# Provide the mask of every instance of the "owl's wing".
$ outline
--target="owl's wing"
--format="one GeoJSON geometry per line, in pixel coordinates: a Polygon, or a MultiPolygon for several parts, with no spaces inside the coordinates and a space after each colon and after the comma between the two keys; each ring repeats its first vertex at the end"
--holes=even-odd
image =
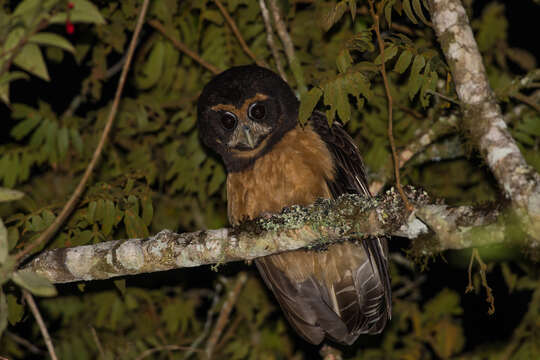
{"type": "MultiPolygon", "coordinates": [[[[383,329],[387,321],[391,316],[391,294],[390,277],[388,271],[388,250],[386,238],[370,238],[362,240],[362,244],[367,256],[370,266],[361,265],[355,270],[354,285],[359,296],[359,303],[362,299],[360,292],[365,296],[363,304],[358,303],[368,318],[367,324],[360,325],[359,333],[378,333],[383,329]],[[362,285],[374,281],[377,289],[367,288],[362,285]],[[377,312],[373,313],[368,308],[376,305],[377,312]]],[[[325,143],[332,154],[335,166],[335,177],[327,182],[333,197],[336,198],[345,193],[355,193],[371,197],[362,158],[353,140],[338,121],[334,121],[332,127],[329,127],[326,116],[317,111],[311,115],[310,122],[312,127],[325,143]]]]}
{"type": "MultiPolygon", "coordinates": [[[[256,264],[267,285],[274,293],[289,321],[300,335],[311,343],[318,344],[327,336],[338,342],[352,344],[361,333],[379,333],[384,327],[391,314],[391,293],[388,267],[386,239],[363,239],[361,245],[350,242],[332,245],[325,251],[311,251],[301,250],[257,259],[256,264]]],[[[334,198],[344,193],[356,193],[370,196],[361,157],[353,141],[341,126],[336,123],[330,128],[323,114],[315,112],[310,119],[310,126],[325,143],[333,158],[335,169],[334,179],[326,179],[331,194],[334,198]]]]}
{"type": "Polygon", "coordinates": [[[336,198],[345,193],[351,193],[371,196],[362,159],[358,150],[352,139],[336,119],[330,129],[325,115],[317,111],[312,114],[309,124],[324,142],[332,155],[335,167],[335,176],[333,180],[327,182],[333,197],[336,198]]]}

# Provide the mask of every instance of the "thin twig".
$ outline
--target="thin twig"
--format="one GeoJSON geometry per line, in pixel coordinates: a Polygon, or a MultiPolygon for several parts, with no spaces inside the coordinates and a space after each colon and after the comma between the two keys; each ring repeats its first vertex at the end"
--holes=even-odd
{"type": "Polygon", "coordinates": [[[293,43],[290,36],[287,31],[286,25],[282,18],[281,19],[280,10],[276,0],[269,0],[268,4],[273,17],[277,33],[283,45],[286,54],[288,59],[289,64],[298,87],[300,94],[303,94],[307,89],[303,75],[302,69],[299,61],[295,54],[294,47],[293,43]]]}
{"type": "Polygon", "coordinates": [[[100,341],[96,331],[94,327],[92,326],[90,326],[91,331],[94,342],[95,342],[99,352],[100,356],[101,359],[105,359],[105,353],[102,345],[100,341]]]}
{"type": "Polygon", "coordinates": [[[265,0],[259,0],[259,4],[261,11],[266,30],[267,40],[268,46],[270,47],[278,72],[284,81],[288,82],[278,50],[273,37],[274,32],[272,26],[268,9],[266,6],[265,0]]]}
{"type": "Polygon", "coordinates": [[[215,327],[210,336],[207,343],[206,350],[207,358],[210,359],[215,346],[218,341],[221,334],[224,328],[228,321],[231,312],[244,285],[247,280],[247,274],[242,272],[238,276],[234,287],[229,293],[227,299],[224,303],[217,321],[215,327]]]}
{"type": "Polygon", "coordinates": [[[528,105],[538,112],[540,113],[540,105],[537,103],[536,103],[534,99],[530,97],[525,95],[518,92],[511,94],[510,96],[528,105]]]}
{"type": "Polygon", "coordinates": [[[472,266],[475,258],[478,263],[480,268],[479,271],[481,277],[482,285],[486,290],[486,301],[489,305],[488,314],[491,315],[495,313],[494,297],[491,289],[488,284],[486,275],[487,267],[485,263],[482,260],[477,249],[478,248],[473,248],[469,265],[468,272],[468,284],[464,293],[468,293],[474,290],[474,286],[472,282],[472,266]]]}
{"type": "Polygon", "coordinates": [[[221,283],[217,283],[213,296],[212,303],[208,310],[205,324],[201,333],[192,343],[189,350],[186,353],[182,359],[186,360],[196,351],[198,346],[206,337],[212,325],[213,321],[213,317],[220,299],[220,294],[223,287],[221,283]]]}
{"type": "Polygon", "coordinates": [[[393,108],[392,103],[393,101],[385,68],[384,47],[384,43],[381,36],[379,26],[379,15],[374,10],[373,0],[369,0],[369,8],[371,16],[374,22],[374,29],[376,34],[380,52],[381,60],[381,76],[382,74],[388,105],[388,136],[391,148],[394,165],[394,172],[396,180],[396,186],[401,197],[406,207],[409,211],[413,211],[413,208],[403,190],[400,181],[399,163],[393,135],[393,125],[392,114],[393,108]]]}
{"type": "Polygon", "coordinates": [[[37,306],[34,300],[32,295],[27,291],[23,289],[23,295],[33,314],[37,322],[50,355],[52,360],[58,360],[55,351],[53,344],[45,324],[37,306]]]}
{"type": "Polygon", "coordinates": [[[217,350],[221,348],[226,344],[226,342],[235,332],[240,323],[244,318],[241,314],[237,314],[234,320],[225,333],[216,345],[215,348],[217,350]]]}
{"type": "Polygon", "coordinates": [[[445,95],[433,90],[429,90],[429,88],[426,92],[433,95],[441,98],[447,101],[455,104],[459,106],[461,106],[461,102],[460,104],[459,100],[453,99],[445,95]]]}
{"type": "Polygon", "coordinates": [[[428,276],[422,275],[412,281],[407,281],[409,282],[400,288],[392,292],[392,297],[397,298],[403,297],[413,290],[419,287],[426,281],[427,277],[428,276]]]}
{"type": "Polygon", "coordinates": [[[84,191],[89,179],[99,160],[107,139],[112,127],[113,121],[116,115],[123,89],[127,76],[140,31],[142,27],[149,3],[149,0],[144,0],[140,12],[139,16],[128,50],[128,54],[120,77],[115,96],[106,124],[98,144],[95,150],[92,158],[80,182],[61,212],[52,224],[34,241],[28,245],[21,251],[14,256],[18,262],[35,248],[51,239],[71,213],[75,207],[80,197],[84,191]]]}
{"type": "Polygon", "coordinates": [[[250,50],[242,35],[239,30],[234,21],[231,17],[228,12],[223,5],[220,0],[213,0],[218,7],[223,16],[236,37],[245,53],[258,65],[262,67],[269,67],[262,61],[258,60],[254,53],[250,50]]]}
{"type": "Polygon", "coordinates": [[[203,59],[197,54],[193,51],[189,49],[186,45],[178,40],[168,33],[164,26],[160,22],[156,20],[151,20],[147,23],[161,33],[165,38],[169,39],[176,48],[192,58],[194,60],[202,66],[214,74],[220,74],[221,70],[203,59]]]}
{"type": "Polygon", "coordinates": [[[10,337],[13,341],[22,346],[28,349],[31,353],[36,354],[38,354],[42,355],[47,353],[43,350],[33,344],[27,340],[9,331],[5,331],[6,336],[10,337]]]}
{"type": "MultiPolygon", "coordinates": [[[[67,108],[61,116],[61,118],[65,118],[73,115],[80,105],[86,100],[90,87],[85,87],[81,93],[74,97],[67,108]]],[[[122,70],[122,69],[127,57],[126,53],[122,58],[106,71],[105,75],[100,79],[106,80],[115,75],[122,70]]]]}

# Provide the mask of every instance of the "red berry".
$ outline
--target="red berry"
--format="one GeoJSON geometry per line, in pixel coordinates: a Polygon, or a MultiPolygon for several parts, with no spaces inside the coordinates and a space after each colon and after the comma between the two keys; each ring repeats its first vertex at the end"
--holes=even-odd
{"type": "Polygon", "coordinates": [[[72,21],[67,20],[66,23],[66,30],[67,34],[71,34],[70,35],[74,33],[75,29],[74,24],[70,22],[72,21]]]}
{"type": "Polygon", "coordinates": [[[69,2],[68,1],[67,6],[69,9],[73,9],[74,5],[74,3],[73,2],[69,2]]]}

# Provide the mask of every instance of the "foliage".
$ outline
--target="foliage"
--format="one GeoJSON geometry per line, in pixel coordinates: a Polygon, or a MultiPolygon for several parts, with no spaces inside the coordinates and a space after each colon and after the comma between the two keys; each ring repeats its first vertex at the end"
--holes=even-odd
{"type": "MultiPolygon", "coordinates": [[[[46,296],[53,293],[49,285],[13,272],[10,256],[31,242],[54,221],[89,162],[103,128],[141,1],[29,0],[21,1],[0,1],[0,89],[2,132],[0,136],[0,186],[19,189],[24,197],[0,187],[0,204],[0,333],[7,326],[0,340],[0,356],[31,359],[33,351],[15,340],[17,335],[45,348],[34,321],[24,306],[19,285],[46,296]]],[[[112,134],[98,169],[73,214],[53,240],[34,251],[59,247],[92,244],[114,239],[144,237],[165,228],[182,231],[226,226],[225,170],[217,158],[201,146],[196,127],[196,98],[212,74],[147,24],[143,30],[112,134]]],[[[457,110],[451,76],[430,25],[425,0],[386,0],[375,2],[382,14],[386,58],[380,58],[366,1],[280,1],[309,90],[301,96],[300,121],[305,122],[314,108],[325,111],[330,121],[341,120],[358,143],[372,180],[388,178],[392,166],[387,136],[387,105],[378,64],[386,62],[394,101],[394,134],[398,148],[403,148],[432,128],[439,118],[457,110]]],[[[435,259],[428,274],[412,271],[408,259],[392,265],[392,283],[396,291],[393,321],[381,336],[361,338],[357,345],[345,350],[345,357],[362,359],[495,358],[503,351],[511,359],[540,358],[538,270],[516,251],[480,249],[485,261],[491,263],[488,280],[495,283],[496,317],[516,318],[493,342],[473,330],[502,327],[504,322],[487,317],[482,293],[464,296],[468,251],[448,254],[448,261],[435,259]]],[[[38,301],[61,359],[133,359],[147,351],[173,344],[181,349],[155,351],[150,358],[184,358],[191,345],[204,338],[213,298],[220,297],[215,309],[220,309],[225,297],[217,291],[219,283],[232,284],[206,268],[88,284],[58,286],[58,296],[38,301]]],[[[540,171],[540,114],[519,101],[520,95],[530,97],[539,77],[535,56],[515,43],[509,33],[517,18],[509,18],[502,3],[475,3],[468,9],[492,85],[509,115],[508,126],[528,162],[540,171]]],[[[229,324],[215,350],[215,357],[237,359],[310,358],[317,352],[297,337],[283,318],[277,305],[253,272],[239,297],[229,324]]],[[[404,182],[421,186],[452,204],[495,201],[499,194],[490,175],[466,141],[456,141],[458,129],[451,129],[406,167],[402,173],[404,182]]],[[[213,1],[154,0],[147,17],[161,22],[168,33],[220,69],[251,63],[213,1]]],[[[229,0],[223,2],[255,56],[276,68],[257,1],[229,0]]],[[[237,266],[218,269],[233,278],[237,266]]],[[[285,68],[292,87],[296,87],[291,69],[285,68]]],[[[476,274],[474,280],[480,292],[480,277],[476,274]]],[[[199,350],[189,356],[204,358],[199,350]]]]}

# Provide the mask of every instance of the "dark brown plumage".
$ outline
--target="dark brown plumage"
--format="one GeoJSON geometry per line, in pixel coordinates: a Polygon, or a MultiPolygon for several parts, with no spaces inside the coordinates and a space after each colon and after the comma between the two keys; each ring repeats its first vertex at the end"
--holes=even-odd
{"type": "MultiPolygon", "coordinates": [[[[267,213],[279,212],[282,208],[293,204],[308,205],[320,197],[331,198],[346,193],[356,193],[370,196],[360,155],[352,140],[337,122],[330,128],[323,114],[314,112],[305,128],[297,124],[298,102],[293,92],[283,80],[271,71],[255,66],[244,66],[230,69],[215,77],[204,89],[198,103],[199,128],[203,142],[222,156],[228,172],[227,183],[228,213],[230,221],[234,226],[247,219],[252,219],[267,213]]],[[[360,244],[349,242],[332,245],[323,251],[301,250],[256,259],[256,264],[265,282],[275,295],[290,323],[302,337],[314,344],[320,344],[326,337],[341,343],[352,344],[361,333],[380,333],[391,315],[391,300],[386,239],[364,239],[360,244]]]]}

